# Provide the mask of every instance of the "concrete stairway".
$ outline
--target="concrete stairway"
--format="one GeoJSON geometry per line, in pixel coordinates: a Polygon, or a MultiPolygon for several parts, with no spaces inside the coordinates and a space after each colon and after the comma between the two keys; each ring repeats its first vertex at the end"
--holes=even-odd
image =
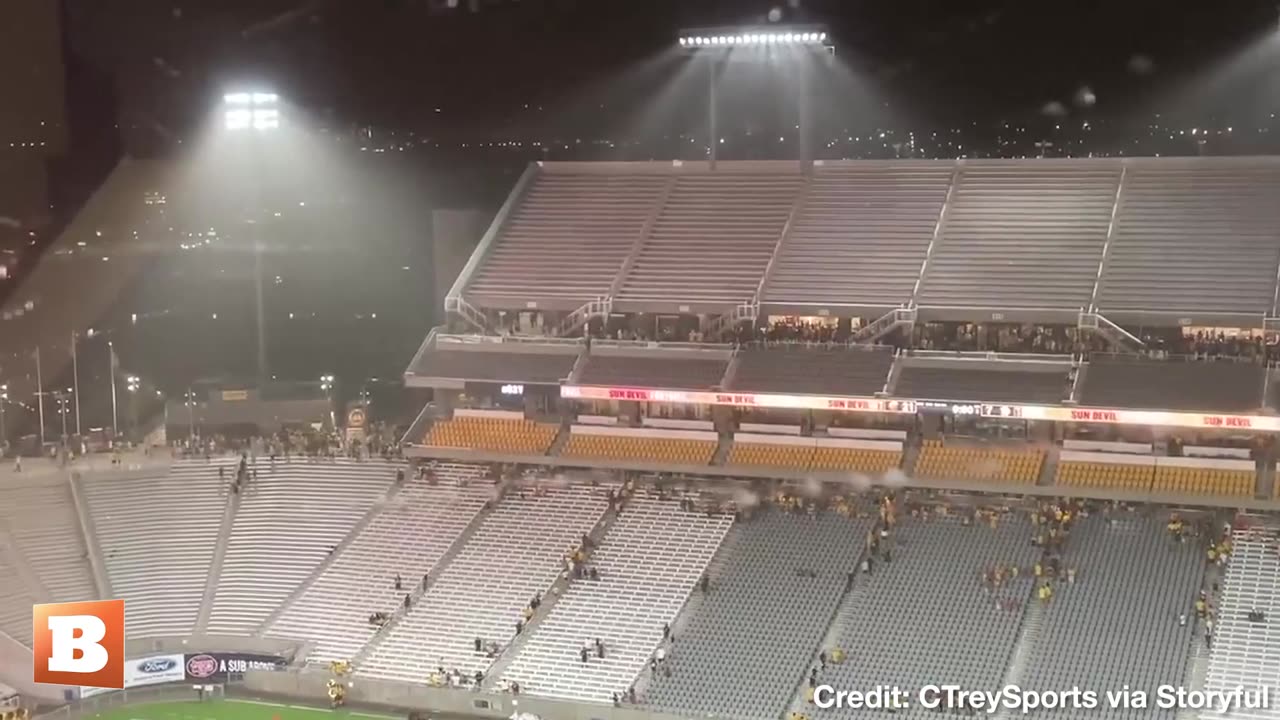
{"type": "Polygon", "coordinates": [[[1046,486],[1055,484],[1056,474],[1060,456],[1060,448],[1055,444],[1049,447],[1044,456],[1040,474],[1037,480],[1037,485],[1046,486]]]}
{"type": "MultiPolygon", "coordinates": [[[[463,549],[491,512],[491,508],[485,508],[475,515],[465,529],[453,542],[446,553],[439,559],[428,576],[426,583],[417,582],[409,594],[411,604],[416,607],[423,596],[430,589],[442,572],[463,549]]],[[[374,651],[384,638],[389,637],[397,625],[408,613],[401,604],[386,624],[350,659],[352,667],[358,669],[366,658],[374,651]]]]}
{"type": "MultiPolygon", "coordinates": [[[[1031,588],[1026,599],[1027,604],[1023,613],[1021,628],[1004,677],[1002,686],[1020,685],[1031,657],[1033,648],[1038,644],[1044,620],[1045,606],[1035,598],[1035,582],[1029,584],[1031,588]]],[[[996,720],[1009,720],[1009,709],[1002,708],[995,713],[996,720]]]]}
{"type": "MultiPolygon", "coordinates": [[[[566,571],[557,579],[543,596],[540,606],[526,625],[523,632],[512,640],[502,651],[486,672],[483,688],[490,689],[495,686],[497,679],[501,677],[506,668],[518,654],[524,645],[535,633],[540,621],[551,613],[558,601],[568,590],[570,586],[577,579],[570,577],[566,571]]],[[[608,528],[616,518],[616,509],[607,511],[587,535],[593,548],[600,545],[608,528]]],[[[593,551],[585,551],[586,559],[590,560],[593,551]]]]}
{"type": "Polygon", "coordinates": [[[192,634],[204,634],[214,602],[217,586],[234,522],[240,503],[240,494],[224,490],[226,497],[226,505],[217,538],[214,554],[210,564],[206,586],[199,613],[192,634]]]}
{"type": "MultiPolygon", "coordinates": [[[[326,572],[333,563],[362,532],[366,529],[376,516],[382,512],[385,507],[393,501],[403,487],[402,483],[393,483],[387,491],[383,499],[374,504],[339,543],[324,561],[320,563],[302,583],[266,618],[258,629],[258,634],[264,634],[283,615],[285,611],[311,587],[314,582],[326,572]]],[[[409,468],[405,468],[407,474],[409,468]]]]}
{"type": "MultiPolygon", "coordinates": [[[[853,585],[837,605],[820,646],[814,650],[811,660],[811,667],[819,664],[819,654],[828,650],[837,648],[849,629],[855,609],[864,603],[868,591],[867,576],[860,573],[855,576],[853,585]]],[[[789,716],[793,712],[812,716],[814,709],[806,700],[806,690],[808,686],[808,676],[799,677],[795,693],[785,716],[789,716]]],[[[860,553],[853,567],[860,568],[867,556],[866,550],[860,553]]],[[[856,652],[857,648],[842,648],[848,653],[856,652]]],[[[818,682],[822,681],[821,674],[818,682]]]]}

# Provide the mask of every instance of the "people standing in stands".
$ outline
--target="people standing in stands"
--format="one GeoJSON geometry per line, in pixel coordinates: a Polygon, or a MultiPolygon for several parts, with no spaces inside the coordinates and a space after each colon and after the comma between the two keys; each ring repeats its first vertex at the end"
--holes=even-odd
{"type": "Polygon", "coordinates": [[[820,666],[821,670],[825,672],[827,665],[827,656],[825,650],[820,652],[819,657],[820,666]]]}
{"type": "Polygon", "coordinates": [[[636,690],[634,684],[629,686],[627,693],[630,704],[636,704],[637,700],[636,690]]]}
{"type": "Polygon", "coordinates": [[[704,573],[701,577],[700,582],[700,589],[703,594],[707,594],[709,590],[709,586],[710,582],[708,573],[704,573]]]}
{"type": "Polygon", "coordinates": [[[515,627],[515,634],[519,636],[522,632],[524,627],[524,620],[517,620],[515,627]]]}
{"type": "Polygon", "coordinates": [[[400,574],[396,573],[394,580],[394,587],[396,591],[403,591],[402,578],[400,574]]]}
{"type": "Polygon", "coordinates": [[[429,572],[424,572],[422,579],[422,587],[424,591],[427,587],[429,582],[429,572]]]}
{"type": "Polygon", "coordinates": [[[670,638],[671,632],[671,628],[669,623],[664,623],[663,628],[663,639],[664,641],[670,638]]]}
{"type": "Polygon", "coordinates": [[[483,639],[478,636],[474,638],[474,648],[477,653],[481,652],[483,647],[483,639]]]}
{"type": "Polygon", "coordinates": [[[403,606],[406,611],[410,610],[411,606],[411,595],[406,593],[403,602],[403,606]]]}
{"type": "Polygon", "coordinates": [[[605,658],[605,648],[603,643],[600,638],[595,638],[595,646],[597,657],[601,659],[605,658]]]}
{"type": "Polygon", "coordinates": [[[580,658],[581,664],[585,665],[588,661],[589,652],[587,648],[584,647],[580,649],[580,658]]]}

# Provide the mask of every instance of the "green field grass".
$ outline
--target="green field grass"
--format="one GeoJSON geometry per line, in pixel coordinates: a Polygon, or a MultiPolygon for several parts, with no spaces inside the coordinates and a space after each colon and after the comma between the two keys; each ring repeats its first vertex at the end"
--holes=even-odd
{"type": "Polygon", "coordinates": [[[283,705],[249,700],[228,699],[206,702],[178,702],[134,705],[112,709],[92,716],[101,720],[334,720],[334,715],[375,720],[402,720],[392,716],[342,710],[335,711],[294,705],[283,705]]]}

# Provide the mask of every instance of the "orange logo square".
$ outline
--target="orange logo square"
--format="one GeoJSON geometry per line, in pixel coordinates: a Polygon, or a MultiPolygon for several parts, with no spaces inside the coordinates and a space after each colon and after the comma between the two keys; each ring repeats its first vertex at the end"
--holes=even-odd
{"type": "Polygon", "coordinates": [[[125,652],[125,600],[105,600],[86,602],[39,604],[33,606],[33,632],[34,682],[119,689],[124,688],[125,652]]]}

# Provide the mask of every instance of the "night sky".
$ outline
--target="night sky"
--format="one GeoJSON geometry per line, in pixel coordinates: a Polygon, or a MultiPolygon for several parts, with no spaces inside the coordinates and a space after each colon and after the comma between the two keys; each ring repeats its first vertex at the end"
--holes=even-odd
{"type": "MultiPolygon", "coordinates": [[[[679,27],[759,22],[776,6],[784,19],[826,23],[835,39],[841,61],[873,86],[896,119],[928,123],[1034,116],[1051,100],[1068,105],[1083,87],[1096,93],[1098,114],[1185,110],[1188,93],[1232,58],[1280,26],[1280,9],[1273,0],[1168,3],[1151,0],[775,0],[480,0],[480,12],[441,9],[449,0],[227,0],[196,2],[177,0],[68,0],[70,46],[89,62],[116,77],[122,113],[178,131],[203,113],[222,87],[244,78],[263,79],[318,115],[332,120],[431,130],[475,129],[529,122],[524,105],[543,106],[552,123],[611,123],[642,108],[647,94],[609,88],[622,74],[669,49],[679,27]],[[589,95],[597,113],[581,118],[581,100],[589,95]]],[[[1246,72],[1234,80],[1232,94],[1190,103],[1192,113],[1251,112],[1277,98],[1256,93],[1259,83],[1280,90],[1273,78],[1246,72]]]]}

